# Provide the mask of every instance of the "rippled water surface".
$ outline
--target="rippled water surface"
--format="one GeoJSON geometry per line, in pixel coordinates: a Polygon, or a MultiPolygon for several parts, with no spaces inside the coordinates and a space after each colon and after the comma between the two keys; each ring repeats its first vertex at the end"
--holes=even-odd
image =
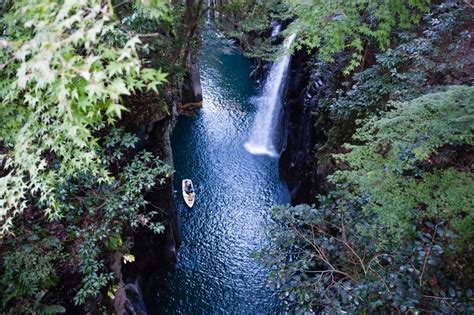
{"type": "Polygon", "coordinates": [[[289,202],[287,188],[278,175],[278,161],[274,158],[250,155],[243,147],[248,138],[258,104],[251,104],[257,92],[248,75],[252,69],[251,62],[236,52],[227,40],[210,31],[206,31],[200,64],[204,101],[204,107],[195,117],[179,119],[172,138],[175,169],[175,184],[177,203],[183,235],[183,243],[179,253],[179,262],[175,270],[167,275],[162,289],[157,295],[157,313],[189,314],[230,313],[261,314],[273,314],[281,308],[274,291],[266,287],[268,272],[251,257],[251,252],[259,249],[266,243],[269,218],[266,210],[273,205],[289,202]],[[180,186],[182,178],[192,178],[197,190],[197,201],[191,210],[186,208],[180,196],[180,186]]]}

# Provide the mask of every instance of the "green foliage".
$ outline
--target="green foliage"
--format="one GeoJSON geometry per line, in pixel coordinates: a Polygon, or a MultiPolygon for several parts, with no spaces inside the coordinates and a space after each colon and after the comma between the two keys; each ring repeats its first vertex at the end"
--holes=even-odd
{"type": "Polygon", "coordinates": [[[171,18],[170,11],[170,2],[163,0],[135,0],[135,10],[137,14],[143,15],[152,20],[162,20],[171,21],[170,16],[171,18]]]}
{"type": "Polygon", "coordinates": [[[263,32],[267,30],[272,17],[278,12],[284,9],[282,6],[282,2],[278,0],[267,1],[249,0],[239,0],[235,1],[230,1],[222,7],[222,12],[233,26],[238,26],[238,30],[244,32],[263,32]]]}
{"type": "Polygon", "coordinates": [[[180,52],[180,47],[186,39],[192,41],[195,39],[189,39],[184,35],[185,30],[181,20],[184,13],[183,6],[178,3],[163,3],[166,7],[166,15],[159,17],[150,14],[150,9],[141,10],[132,5],[124,6],[122,2],[118,1],[118,6],[116,10],[121,20],[121,24],[124,33],[130,33],[138,35],[143,41],[144,45],[139,47],[139,53],[141,57],[149,61],[149,65],[155,68],[161,68],[165,71],[173,75],[172,79],[175,79],[177,72],[185,70],[178,67],[180,66],[175,64],[180,52]]]}
{"type": "MultiPolygon", "coordinates": [[[[135,146],[139,139],[135,136],[120,129],[111,129],[102,140],[97,155],[105,168],[114,170],[115,176],[111,176],[109,181],[102,181],[91,172],[84,171],[75,177],[65,178],[64,183],[58,187],[56,197],[59,201],[59,211],[65,214],[62,219],[54,223],[53,233],[61,234],[61,241],[54,237],[45,237],[45,231],[35,233],[28,239],[28,243],[16,249],[17,238],[10,235],[7,239],[10,246],[2,248],[5,252],[2,268],[4,271],[0,281],[2,303],[0,309],[5,309],[13,303],[36,312],[46,312],[47,302],[51,300],[51,292],[58,283],[57,271],[64,268],[74,270],[82,275],[80,286],[69,289],[76,292],[73,303],[81,305],[103,293],[107,286],[113,282],[114,277],[106,263],[106,259],[113,253],[119,252],[130,261],[129,252],[133,243],[129,236],[129,229],[147,228],[156,233],[162,233],[165,227],[159,222],[160,217],[158,212],[146,207],[150,204],[145,200],[146,193],[158,185],[163,184],[171,174],[171,168],[147,151],[135,153],[135,146]],[[62,252],[71,252],[71,256],[66,257],[62,252]],[[41,300],[46,295],[46,301],[41,300]],[[21,299],[21,304],[16,302],[21,299]]],[[[20,239],[29,233],[15,227],[12,233],[18,233],[20,239]]],[[[56,309],[51,305],[50,311],[56,309]]]]}
{"type": "Polygon", "coordinates": [[[285,0],[290,7],[289,11],[297,17],[286,32],[291,33],[298,33],[297,47],[317,48],[321,58],[327,61],[333,61],[333,54],[348,50],[352,51],[352,58],[346,69],[347,73],[355,69],[362,59],[365,46],[369,41],[373,41],[383,50],[388,49],[391,39],[391,32],[395,29],[406,29],[419,22],[422,13],[426,13],[428,9],[427,0],[367,1],[330,1],[312,0],[308,1],[292,0],[285,0]]]}
{"type": "Polygon", "coordinates": [[[219,12],[219,19],[216,19],[221,30],[229,37],[238,39],[245,48],[244,54],[250,58],[262,58],[263,60],[272,61],[281,53],[275,43],[276,38],[268,36],[268,29],[270,24],[273,19],[281,19],[291,16],[286,16],[288,7],[280,0],[265,1],[245,0],[231,1],[223,5],[219,12]]]}
{"type": "Polygon", "coordinates": [[[86,235],[85,243],[80,246],[78,254],[81,260],[80,272],[83,274],[82,285],[74,298],[74,301],[76,305],[84,304],[88,298],[96,298],[102,288],[104,288],[113,277],[112,273],[101,272],[104,267],[104,262],[97,259],[100,250],[97,243],[98,241],[97,237],[106,237],[108,231],[105,229],[101,229],[93,232],[93,236],[86,235]]]}
{"type": "Polygon", "coordinates": [[[158,0],[107,1],[103,0],[64,1],[38,0],[0,1],[0,244],[4,258],[0,285],[10,283],[7,290],[0,292],[2,300],[1,311],[18,304],[13,313],[44,313],[65,312],[61,306],[49,305],[62,282],[63,271],[83,275],[73,280],[67,279],[68,291],[57,294],[69,303],[91,306],[115,279],[108,262],[111,254],[121,254],[127,262],[134,261],[129,252],[133,244],[133,230],[145,228],[159,234],[164,230],[159,209],[147,202],[146,195],[171,176],[171,169],[150,152],[136,150],[138,137],[114,126],[126,126],[133,131],[133,126],[148,124],[167,111],[165,99],[170,95],[169,85],[165,96],[161,96],[167,76],[159,69],[163,68],[173,72],[173,88],[180,88],[177,62],[183,55],[184,47],[194,40],[181,20],[186,7],[181,3],[158,0]],[[58,248],[43,248],[30,252],[3,245],[7,242],[20,244],[25,230],[40,220],[49,233],[60,239],[58,248]],[[28,264],[18,257],[22,254],[36,264],[28,264]],[[28,292],[24,291],[26,280],[33,283],[28,292]],[[71,254],[58,263],[63,251],[71,254]],[[18,274],[23,282],[12,281],[18,274]],[[44,214],[50,220],[43,222],[44,214]]]}
{"type": "Polygon", "coordinates": [[[1,263],[0,290],[0,309],[7,310],[13,314],[34,312],[36,311],[42,314],[47,314],[64,313],[65,309],[61,306],[44,304],[42,300],[48,289],[56,285],[58,281],[55,265],[66,257],[61,253],[62,245],[58,239],[54,237],[46,237],[39,240],[38,234],[32,234],[23,244],[9,244],[12,248],[2,256],[1,263]]]}
{"type": "Polygon", "coordinates": [[[258,257],[272,270],[270,284],[278,290],[289,311],[299,313],[307,312],[316,313],[370,313],[375,314],[428,312],[448,314],[473,312],[474,308],[470,300],[473,296],[472,289],[472,282],[466,281],[467,285],[463,285],[463,281],[450,276],[452,272],[470,277],[469,261],[456,254],[455,235],[443,221],[415,221],[416,231],[414,237],[405,240],[403,246],[390,250],[380,248],[376,245],[388,226],[383,224],[372,215],[368,215],[360,209],[367,201],[361,197],[353,197],[345,188],[340,187],[338,191],[325,198],[321,198],[319,208],[314,208],[304,204],[294,207],[281,206],[273,209],[272,214],[276,222],[271,234],[272,240],[271,245],[262,251],[258,257]],[[359,233],[360,229],[369,228],[378,228],[378,233],[359,233]]]}
{"type": "Polygon", "coordinates": [[[335,120],[343,120],[363,118],[378,111],[387,109],[387,101],[392,100],[403,101],[412,99],[420,95],[434,84],[445,84],[444,78],[451,76],[467,81],[459,75],[461,69],[465,66],[466,58],[459,56],[459,52],[469,45],[470,40],[466,28],[468,27],[470,12],[465,4],[460,4],[455,1],[448,1],[433,8],[433,12],[425,17],[423,35],[419,36],[411,33],[398,33],[398,45],[376,56],[376,62],[372,67],[353,75],[354,82],[347,91],[339,90],[338,95],[331,106],[332,116],[335,120]],[[438,82],[429,82],[436,78],[438,82]]]}
{"type": "Polygon", "coordinates": [[[303,1],[298,0],[272,1],[239,0],[229,2],[221,8],[225,18],[222,24],[228,35],[235,37],[244,43],[247,54],[252,57],[259,57],[270,60],[275,57],[276,51],[272,48],[271,41],[264,38],[272,19],[287,20],[292,21],[284,33],[288,35],[294,33],[298,34],[294,49],[308,48],[310,50],[317,47],[319,58],[325,61],[332,62],[335,54],[346,51],[350,52],[351,58],[345,70],[346,74],[354,70],[362,62],[364,52],[368,47],[376,45],[382,51],[389,48],[392,40],[392,31],[397,30],[406,30],[419,23],[423,15],[429,11],[429,0],[365,1],[333,1],[329,2],[317,0],[303,1]]]}
{"type": "Polygon", "coordinates": [[[105,252],[119,251],[125,254],[130,250],[130,242],[123,240],[123,233],[129,227],[133,228],[144,227],[149,229],[156,233],[161,233],[164,229],[163,225],[157,221],[159,217],[157,211],[146,211],[147,202],[144,195],[157,185],[164,184],[166,177],[170,177],[172,169],[150,153],[145,151],[137,153],[129,163],[127,157],[131,155],[138,138],[117,128],[108,133],[103,142],[103,150],[99,155],[103,164],[108,168],[114,167],[120,170],[118,176],[107,182],[101,182],[94,174],[84,172],[75,179],[70,178],[58,189],[61,211],[67,214],[68,230],[71,235],[82,240],[78,247],[78,254],[80,261],[80,271],[83,275],[82,285],[74,299],[76,304],[84,304],[88,298],[95,298],[108,283],[113,279],[113,275],[107,272],[103,259],[105,252]]]}
{"type": "Polygon", "coordinates": [[[350,152],[338,157],[350,165],[351,169],[337,172],[332,179],[339,182],[347,182],[355,186],[355,194],[368,194],[370,202],[363,209],[369,213],[376,213],[380,220],[389,226],[388,233],[391,242],[400,243],[412,232],[412,223],[414,219],[423,218],[445,220],[450,222],[452,228],[460,234],[461,238],[467,241],[474,235],[474,204],[472,198],[472,174],[460,165],[453,167],[439,167],[438,156],[444,147],[461,148],[466,145],[473,145],[472,126],[474,114],[474,87],[450,87],[446,92],[425,95],[410,102],[394,104],[395,109],[379,118],[370,119],[354,136],[362,145],[346,145],[350,152]]]}
{"type": "Polygon", "coordinates": [[[260,255],[264,263],[273,270],[270,281],[279,291],[290,310],[319,312],[326,311],[357,313],[401,313],[410,312],[469,313],[474,310],[472,302],[472,246],[474,219],[474,206],[472,198],[473,178],[471,160],[466,156],[473,148],[474,87],[454,86],[445,91],[426,95],[408,102],[393,104],[394,110],[369,120],[355,134],[356,145],[347,145],[348,152],[337,156],[342,169],[331,176],[336,188],[329,196],[321,197],[317,208],[304,205],[293,207],[278,207],[271,211],[276,222],[271,234],[272,242],[260,255]]]}
{"type": "Polygon", "coordinates": [[[2,235],[11,226],[13,218],[24,210],[32,200],[51,218],[58,218],[62,216],[56,190],[65,180],[87,170],[102,181],[110,181],[109,174],[98,159],[96,151],[98,147],[95,133],[104,127],[104,122],[111,124],[126,110],[121,101],[122,97],[145,89],[156,90],[156,86],[165,80],[165,75],[158,70],[144,68],[135,50],[140,41],[137,37],[131,37],[123,44],[111,40],[116,29],[116,23],[111,12],[111,8],[97,0],[59,2],[48,0],[30,1],[15,1],[12,9],[0,19],[4,37],[1,42],[4,47],[0,53],[1,77],[0,92],[0,142],[8,150],[0,156],[0,162],[7,174],[0,179],[0,220],[2,224],[2,235]]]}

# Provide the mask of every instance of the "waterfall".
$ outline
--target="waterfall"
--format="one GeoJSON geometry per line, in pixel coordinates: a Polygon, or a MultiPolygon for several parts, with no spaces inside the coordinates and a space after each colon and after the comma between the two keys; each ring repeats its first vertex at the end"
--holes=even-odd
{"type": "Polygon", "coordinates": [[[211,21],[211,12],[212,0],[208,0],[207,3],[206,21],[206,22],[208,25],[211,21]]]}
{"type": "Polygon", "coordinates": [[[271,37],[275,37],[280,33],[281,25],[282,24],[277,23],[272,26],[272,30],[271,37]]]}
{"type": "MultiPolygon", "coordinates": [[[[276,157],[279,154],[275,145],[275,130],[278,126],[282,104],[282,95],[286,81],[287,73],[291,55],[287,53],[297,34],[292,34],[286,38],[283,44],[284,54],[280,59],[274,62],[264,84],[263,90],[258,102],[258,109],[251,133],[250,138],[244,146],[251,154],[267,155],[276,157]]],[[[272,35],[276,36],[279,32],[279,24],[272,29],[272,35]]]]}

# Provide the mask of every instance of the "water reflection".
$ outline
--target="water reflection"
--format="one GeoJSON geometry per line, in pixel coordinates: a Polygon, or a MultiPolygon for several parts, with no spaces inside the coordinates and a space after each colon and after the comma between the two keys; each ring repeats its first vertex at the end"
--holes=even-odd
{"type": "Polygon", "coordinates": [[[157,294],[157,313],[189,314],[218,313],[274,314],[281,307],[275,293],[266,286],[268,272],[251,257],[251,252],[260,249],[267,241],[267,226],[270,220],[266,209],[277,203],[287,203],[289,199],[286,187],[278,176],[277,159],[250,155],[243,146],[248,137],[256,109],[250,98],[256,94],[255,86],[249,78],[251,63],[236,52],[226,40],[208,31],[205,35],[205,42],[200,63],[204,102],[204,109],[194,117],[180,117],[173,135],[173,151],[175,167],[175,190],[180,189],[181,178],[192,178],[197,190],[197,199],[193,210],[187,209],[177,193],[177,202],[183,233],[183,244],[179,253],[179,262],[175,271],[165,277],[163,287],[157,294]]]}

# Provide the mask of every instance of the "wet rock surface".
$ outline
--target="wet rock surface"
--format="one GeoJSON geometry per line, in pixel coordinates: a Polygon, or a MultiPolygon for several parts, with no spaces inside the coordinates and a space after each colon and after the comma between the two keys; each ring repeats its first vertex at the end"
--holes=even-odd
{"type": "Polygon", "coordinates": [[[338,57],[335,63],[329,64],[322,62],[316,62],[316,57],[303,52],[299,52],[293,57],[285,97],[283,126],[285,135],[283,141],[283,147],[279,163],[280,174],[285,178],[291,193],[292,204],[309,203],[314,203],[318,194],[327,193],[331,187],[325,178],[333,172],[334,166],[332,159],[328,158],[323,160],[317,159],[316,152],[324,146],[328,138],[327,133],[332,126],[329,110],[327,103],[335,93],[343,79],[341,70],[344,66],[346,58],[342,56],[338,57]]]}
{"type": "MultiPolygon", "coordinates": [[[[153,281],[157,270],[171,270],[177,262],[177,251],[181,243],[181,233],[177,218],[177,211],[174,203],[173,184],[172,177],[168,177],[164,185],[158,185],[147,194],[145,199],[149,202],[147,211],[154,211],[160,214],[158,220],[165,226],[164,233],[156,235],[147,228],[140,228],[129,233],[132,237],[134,242],[132,253],[135,257],[135,262],[129,263],[115,262],[115,270],[120,273],[120,282],[114,303],[114,307],[117,314],[148,314],[147,306],[151,301],[150,285],[153,281]]],[[[173,161],[170,137],[179,114],[179,106],[182,100],[182,94],[177,91],[182,91],[180,86],[175,86],[166,91],[166,97],[170,112],[152,116],[146,126],[131,126],[132,129],[138,130],[137,134],[141,139],[137,149],[145,149],[152,152],[168,165],[173,166],[173,161]]]]}
{"type": "Polygon", "coordinates": [[[202,106],[203,96],[202,98],[201,78],[200,80],[199,66],[197,61],[190,53],[187,59],[187,63],[188,71],[184,79],[182,90],[182,99],[181,104],[177,106],[177,111],[179,115],[189,116],[193,116],[202,106]]]}

